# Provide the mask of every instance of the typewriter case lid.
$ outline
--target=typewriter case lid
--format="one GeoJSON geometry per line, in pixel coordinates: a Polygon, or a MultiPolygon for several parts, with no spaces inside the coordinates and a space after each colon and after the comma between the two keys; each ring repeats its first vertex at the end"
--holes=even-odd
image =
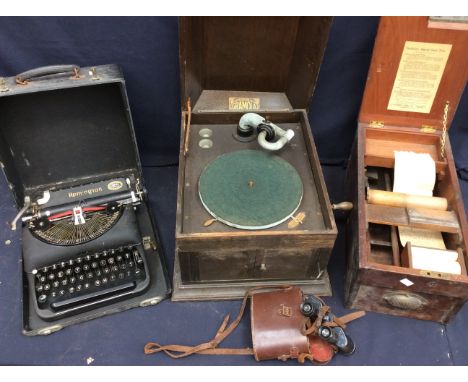
{"type": "Polygon", "coordinates": [[[313,94],[329,33],[332,17],[301,17],[180,17],[179,24],[181,86],[182,109],[187,111],[187,101],[190,100],[193,113],[252,110],[261,111],[291,111],[295,109],[307,109],[313,94]]]}
{"type": "Polygon", "coordinates": [[[5,78],[0,84],[0,152],[1,164],[18,206],[23,206],[25,196],[38,197],[46,190],[68,187],[116,177],[141,177],[141,170],[131,116],[123,76],[119,67],[115,65],[105,65],[92,68],[78,68],[79,76],[69,69],[76,66],[65,66],[38,68],[38,72],[46,75],[29,80],[24,84],[19,84],[16,77],[5,78]]]}
{"type": "MultiPolygon", "coordinates": [[[[465,88],[468,76],[468,56],[466,52],[468,44],[468,31],[466,22],[441,23],[437,21],[437,17],[417,16],[419,17],[381,17],[359,116],[359,120],[364,126],[373,125],[406,129],[420,129],[427,132],[440,132],[443,128],[444,105],[449,102],[447,128],[449,128],[454,117],[459,102],[465,88]],[[400,97],[400,107],[389,106],[392,92],[396,93],[405,75],[407,80],[419,80],[413,76],[419,76],[422,85],[431,86],[435,94],[428,92],[412,97],[400,97]],[[397,84],[397,74],[401,65],[414,65],[415,59],[404,55],[405,43],[410,43],[406,50],[407,55],[412,50],[413,58],[418,53],[420,58],[419,67],[413,71],[401,69],[401,80],[397,84]],[[450,53],[444,66],[442,56],[432,52],[424,53],[425,49],[431,50],[438,49],[450,53]],[[429,111],[421,108],[425,95],[434,97],[432,103],[428,102],[429,111]],[[439,83],[428,78],[437,74],[441,75],[439,83]],[[427,66],[436,61],[437,68],[427,66]]],[[[418,89],[407,82],[403,84],[403,91],[414,91],[418,89]]]]}

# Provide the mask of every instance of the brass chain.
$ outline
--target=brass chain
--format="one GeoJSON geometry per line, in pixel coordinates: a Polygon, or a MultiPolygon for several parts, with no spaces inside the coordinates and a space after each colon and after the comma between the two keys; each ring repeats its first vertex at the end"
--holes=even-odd
{"type": "Polygon", "coordinates": [[[440,153],[442,158],[445,158],[445,150],[447,134],[448,112],[449,114],[449,101],[446,101],[444,109],[443,122],[442,120],[443,126],[443,127],[441,139],[441,149],[440,153]]]}

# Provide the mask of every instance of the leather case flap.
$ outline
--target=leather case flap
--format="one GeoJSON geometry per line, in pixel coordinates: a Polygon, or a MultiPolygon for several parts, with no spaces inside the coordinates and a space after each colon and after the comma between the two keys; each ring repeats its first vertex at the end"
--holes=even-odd
{"type": "Polygon", "coordinates": [[[251,320],[252,338],[255,358],[257,361],[271,359],[280,359],[297,358],[300,353],[309,353],[309,345],[307,336],[303,335],[301,331],[305,322],[305,318],[300,311],[300,305],[303,299],[301,290],[295,286],[287,289],[270,292],[259,292],[252,295],[251,300],[251,320]]]}

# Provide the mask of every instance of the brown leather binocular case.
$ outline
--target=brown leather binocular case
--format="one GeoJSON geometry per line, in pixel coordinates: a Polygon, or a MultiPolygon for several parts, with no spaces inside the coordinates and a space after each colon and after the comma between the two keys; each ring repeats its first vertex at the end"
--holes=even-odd
{"type": "MultiPolygon", "coordinates": [[[[229,355],[253,355],[257,361],[273,359],[277,359],[285,361],[289,359],[297,359],[299,363],[304,363],[306,359],[321,364],[329,362],[337,351],[339,347],[322,335],[332,333],[334,329],[344,330],[347,323],[364,315],[364,312],[355,312],[339,318],[331,314],[329,306],[321,303],[316,315],[310,317],[304,316],[305,297],[300,288],[291,286],[251,288],[245,295],[237,318],[229,325],[230,315],[225,317],[215,336],[211,341],[194,346],[176,345],[162,345],[152,342],[146,344],[144,348],[145,354],[163,352],[173,358],[181,358],[194,354],[229,355]],[[251,297],[251,328],[253,348],[219,348],[218,346],[238,325],[243,315],[249,297],[251,297]],[[319,331],[323,332],[319,337],[319,331]]],[[[314,297],[315,301],[321,301],[318,297],[314,297]]]]}

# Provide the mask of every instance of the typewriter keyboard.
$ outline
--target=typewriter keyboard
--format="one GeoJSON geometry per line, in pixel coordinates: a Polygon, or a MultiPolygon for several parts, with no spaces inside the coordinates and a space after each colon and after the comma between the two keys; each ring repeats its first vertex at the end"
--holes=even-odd
{"type": "Polygon", "coordinates": [[[133,246],[99,253],[87,254],[65,262],[61,262],[33,271],[34,277],[34,286],[39,310],[48,310],[53,312],[68,311],[75,311],[80,308],[93,307],[97,304],[107,302],[113,302],[116,298],[129,295],[137,289],[139,285],[147,280],[145,261],[136,246],[133,246]]]}

